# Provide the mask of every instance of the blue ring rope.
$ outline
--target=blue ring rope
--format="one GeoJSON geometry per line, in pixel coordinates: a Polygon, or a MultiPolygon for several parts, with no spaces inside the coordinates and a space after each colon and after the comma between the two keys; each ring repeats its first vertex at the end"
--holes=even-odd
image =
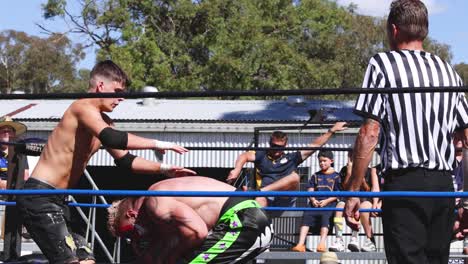
{"type": "Polygon", "coordinates": [[[337,192],[323,191],[316,191],[312,192],[302,191],[248,191],[242,192],[228,191],[153,191],[131,190],[86,190],[78,189],[30,190],[0,190],[0,195],[86,195],[109,196],[152,196],[175,197],[409,197],[432,198],[443,198],[468,197],[468,192],[429,192],[407,191],[370,192],[359,192],[341,191],[337,192]]]}
{"type": "MultiPolygon", "coordinates": [[[[268,211],[344,211],[344,209],[342,208],[334,208],[330,207],[322,208],[302,207],[264,207],[263,209],[267,210],[268,211]]],[[[380,213],[383,211],[380,209],[359,209],[359,212],[363,213],[368,212],[373,212],[380,213]]]]}

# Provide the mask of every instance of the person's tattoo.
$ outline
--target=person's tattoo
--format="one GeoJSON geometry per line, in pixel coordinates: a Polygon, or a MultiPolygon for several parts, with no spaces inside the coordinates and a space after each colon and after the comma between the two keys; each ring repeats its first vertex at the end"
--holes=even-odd
{"type": "MultiPolygon", "coordinates": [[[[359,131],[359,134],[357,139],[356,144],[359,143],[362,148],[357,151],[355,151],[354,155],[354,159],[365,159],[369,157],[374,151],[377,146],[378,142],[378,140],[372,140],[367,136],[362,135],[364,127],[366,131],[378,130],[380,129],[380,125],[378,121],[375,120],[370,118],[366,118],[363,125],[359,131]]],[[[378,131],[377,134],[378,136],[378,131]]]]}

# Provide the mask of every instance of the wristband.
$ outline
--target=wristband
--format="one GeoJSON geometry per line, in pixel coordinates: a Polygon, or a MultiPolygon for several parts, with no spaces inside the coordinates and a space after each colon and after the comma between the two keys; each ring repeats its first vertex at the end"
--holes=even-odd
{"type": "Polygon", "coordinates": [[[331,130],[333,129],[329,129],[328,131],[333,134],[336,132],[331,130]]]}
{"type": "Polygon", "coordinates": [[[174,143],[170,142],[155,140],[154,139],[155,148],[160,149],[169,149],[175,145],[174,143]]]}
{"type": "Polygon", "coordinates": [[[165,173],[169,172],[172,167],[172,165],[165,163],[160,163],[160,171],[161,173],[165,173]]]}

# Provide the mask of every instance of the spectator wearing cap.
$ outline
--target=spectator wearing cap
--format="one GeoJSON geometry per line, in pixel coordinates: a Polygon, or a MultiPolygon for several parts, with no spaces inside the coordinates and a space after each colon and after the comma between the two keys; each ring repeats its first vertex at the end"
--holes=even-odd
{"type": "MultiPolygon", "coordinates": [[[[318,191],[340,191],[341,182],[339,173],[334,170],[333,165],[334,159],[333,152],[327,150],[319,151],[318,157],[320,170],[312,175],[308,183],[307,189],[309,192],[318,191]]],[[[326,240],[328,235],[330,223],[330,219],[333,215],[333,211],[305,211],[303,217],[303,221],[301,226],[298,244],[292,248],[293,251],[304,252],[306,251],[305,244],[306,237],[311,226],[315,230],[320,228],[320,240],[317,248],[317,252],[323,252],[327,251],[326,244],[326,240]]],[[[337,197],[316,197],[312,196],[308,198],[310,206],[316,208],[335,208],[337,201],[337,197]]]]}
{"type": "MultiPolygon", "coordinates": [[[[22,123],[13,121],[10,116],[5,116],[0,119],[0,142],[4,142],[8,143],[14,139],[18,136],[24,134],[28,128],[22,123]]],[[[0,144],[0,189],[6,189],[7,185],[8,156],[9,145],[5,144],[0,144]]],[[[26,166],[25,175],[25,180],[28,176],[28,169],[26,166]]]]}

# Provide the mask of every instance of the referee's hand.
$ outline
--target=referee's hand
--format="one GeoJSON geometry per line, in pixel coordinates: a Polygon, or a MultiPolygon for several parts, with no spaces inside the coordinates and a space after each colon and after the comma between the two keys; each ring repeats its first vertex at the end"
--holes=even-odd
{"type": "Polygon", "coordinates": [[[360,223],[359,219],[360,219],[359,211],[360,205],[360,198],[358,197],[350,197],[346,199],[345,206],[344,211],[345,209],[345,217],[347,225],[353,230],[358,231],[359,229],[360,223]]]}

